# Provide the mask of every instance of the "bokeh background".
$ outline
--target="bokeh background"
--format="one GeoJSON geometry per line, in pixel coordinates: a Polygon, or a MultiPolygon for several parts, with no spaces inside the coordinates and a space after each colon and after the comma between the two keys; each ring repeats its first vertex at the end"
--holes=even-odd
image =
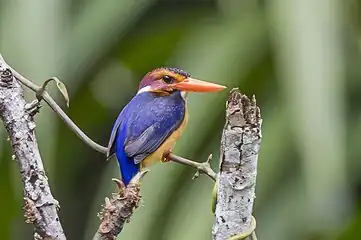
{"type": "MultiPolygon", "coordinates": [[[[198,78],[240,88],[244,93],[256,95],[263,118],[263,139],[260,153],[255,210],[258,237],[262,240],[299,239],[361,239],[361,21],[361,1],[353,0],[164,0],[46,0],[0,0],[0,51],[7,62],[20,72],[39,84],[49,77],[57,75],[66,85],[71,98],[69,110],[53,85],[48,90],[77,124],[97,142],[106,145],[115,117],[137,90],[137,84],[145,73],[155,67],[170,66],[182,68],[198,78]]],[[[100,221],[96,216],[105,197],[116,189],[110,178],[120,175],[115,161],[105,162],[104,156],[91,149],[78,139],[48,107],[44,106],[36,117],[38,140],[53,193],[61,203],[60,217],[69,239],[91,239],[100,221]]],[[[205,175],[192,182],[193,169],[173,163],[155,165],[142,184],[143,202],[118,238],[124,240],[189,240],[210,239],[213,220],[211,209],[211,193],[213,184],[205,175]]],[[[189,94],[190,119],[188,128],[175,149],[176,154],[199,161],[204,161],[210,153],[218,155],[227,92],[212,94],[189,94]]],[[[0,239],[32,239],[32,226],[24,223],[22,207],[22,189],[16,163],[11,160],[11,151],[5,131],[1,128],[0,161],[0,239]]],[[[27,90],[26,97],[29,101],[35,96],[27,90]]],[[[215,169],[218,165],[218,157],[211,162],[215,169]]]]}

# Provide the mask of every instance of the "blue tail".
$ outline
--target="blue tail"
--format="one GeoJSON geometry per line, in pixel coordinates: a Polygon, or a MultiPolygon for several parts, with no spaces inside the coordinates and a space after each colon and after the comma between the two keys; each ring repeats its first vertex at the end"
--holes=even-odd
{"type": "Polygon", "coordinates": [[[124,149],[124,144],[126,132],[124,131],[125,127],[123,126],[124,127],[118,129],[118,132],[115,141],[115,150],[118,161],[120,166],[120,170],[122,175],[122,179],[123,183],[127,186],[132,178],[137,174],[139,170],[139,166],[138,165],[134,163],[133,159],[128,157],[125,152],[124,149]]]}

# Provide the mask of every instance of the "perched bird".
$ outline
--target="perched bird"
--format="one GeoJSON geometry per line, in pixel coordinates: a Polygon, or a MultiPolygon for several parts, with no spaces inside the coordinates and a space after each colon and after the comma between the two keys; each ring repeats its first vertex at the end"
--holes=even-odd
{"type": "Polygon", "coordinates": [[[167,157],[186,126],[188,120],[186,98],[188,92],[213,92],[225,89],[224,86],[195,79],[191,77],[189,73],[177,68],[157,68],[145,75],[139,85],[139,89],[137,93],[132,99],[123,109],[115,121],[111,134],[108,146],[107,159],[115,153],[119,164],[123,182],[126,186],[133,177],[143,168],[147,168],[153,163],[161,161],[167,162],[167,157]]]}

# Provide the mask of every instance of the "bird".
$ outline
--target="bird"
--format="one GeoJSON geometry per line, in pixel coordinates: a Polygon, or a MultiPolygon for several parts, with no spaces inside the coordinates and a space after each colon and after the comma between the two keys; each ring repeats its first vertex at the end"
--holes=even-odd
{"type": "Polygon", "coordinates": [[[200,80],[194,78],[187,72],[178,68],[164,67],[156,68],[144,75],[139,84],[138,91],[125,107],[121,111],[115,121],[111,132],[107,149],[107,160],[115,155],[119,164],[121,179],[124,185],[127,186],[133,177],[143,169],[147,169],[152,165],[158,162],[169,162],[168,157],[177,141],[183,132],[188,122],[187,99],[188,92],[217,92],[225,89],[225,86],[200,80]]]}

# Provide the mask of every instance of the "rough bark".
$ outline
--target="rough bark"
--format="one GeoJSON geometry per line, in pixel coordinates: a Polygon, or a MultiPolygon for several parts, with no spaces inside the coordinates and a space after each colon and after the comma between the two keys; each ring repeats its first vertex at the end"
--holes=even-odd
{"type": "Polygon", "coordinates": [[[140,182],[143,177],[147,172],[149,170],[144,170],[136,175],[134,177],[126,188],[121,181],[115,179],[116,184],[117,183],[119,191],[118,193],[114,193],[111,199],[105,197],[105,203],[102,210],[98,215],[101,221],[100,225],[98,229],[93,238],[93,240],[111,240],[116,239],[124,227],[125,223],[130,221],[130,219],[134,211],[139,205],[141,199],[140,192],[140,182]]]}
{"type": "Polygon", "coordinates": [[[222,136],[221,147],[219,181],[215,217],[212,234],[214,240],[225,240],[229,238],[249,231],[255,194],[258,153],[260,148],[261,136],[261,122],[260,111],[256,104],[255,96],[251,100],[245,95],[240,93],[238,89],[233,89],[230,94],[226,108],[226,121],[222,136]]]}
{"type": "Polygon", "coordinates": [[[34,224],[35,228],[34,238],[37,239],[58,240],[62,240],[66,239],[57,213],[58,203],[52,195],[47,179],[38,147],[35,135],[35,124],[33,120],[34,106],[36,111],[36,105],[30,105],[25,102],[23,95],[23,91],[20,85],[14,77],[11,71],[0,55],[0,115],[10,139],[14,155],[13,158],[18,164],[21,176],[21,180],[24,185],[24,206],[26,222],[34,224]]]}

